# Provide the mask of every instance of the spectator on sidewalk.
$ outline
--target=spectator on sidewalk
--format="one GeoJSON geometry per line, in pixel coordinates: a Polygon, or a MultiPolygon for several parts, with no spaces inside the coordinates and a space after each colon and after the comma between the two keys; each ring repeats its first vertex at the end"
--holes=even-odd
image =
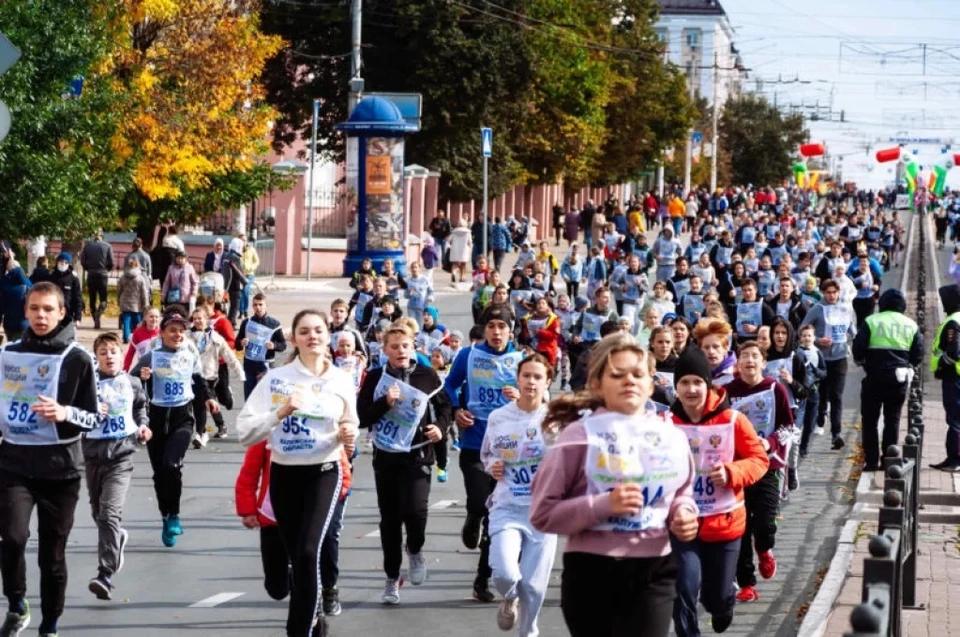
{"type": "Polygon", "coordinates": [[[94,321],[95,330],[101,328],[101,317],[107,305],[107,285],[109,273],[114,269],[114,253],[111,245],[103,240],[103,230],[97,230],[94,239],[86,243],[81,252],[80,261],[85,272],[90,304],[90,311],[94,321]]]}
{"type": "Polygon", "coordinates": [[[448,240],[452,232],[452,228],[445,211],[441,209],[437,211],[436,215],[429,225],[429,231],[438,249],[441,259],[444,257],[448,249],[448,240]]]}

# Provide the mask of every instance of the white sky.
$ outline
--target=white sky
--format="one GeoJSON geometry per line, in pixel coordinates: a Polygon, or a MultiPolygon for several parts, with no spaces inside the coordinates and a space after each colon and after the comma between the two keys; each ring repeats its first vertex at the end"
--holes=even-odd
{"type": "MultiPolygon", "coordinates": [[[[821,115],[826,118],[832,98],[835,123],[808,122],[813,141],[824,141],[830,153],[843,157],[843,177],[864,186],[878,187],[893,179],[892,164],[877,165],[874,155],[877,149],[897,145],[888,141],[889,136],[954,139],[953,151],[960,152],[960,36],[960,0],[720,0],[736,32],[735,43],[740,50],[745,66],[751,69],[747,89],[757,91],[756,79],[763,81],[759,91],[772,101],[776,97],[778,105],[821,105],[821,115]],[[845,111],[845,124],[839,123],[840,111],[845,111]],[[926,43],[926,69],[923,61],[926,43]]],[[[909,144],[907,151],[918,150],[917,161],[926,169],[946,158],[938,144],[909,144]]],[[[960,167],[948,177],[949,186],[960,187],[960,167]]],[[[808,116],[815,110],[803,107],[802,112],[808,116]]]]}

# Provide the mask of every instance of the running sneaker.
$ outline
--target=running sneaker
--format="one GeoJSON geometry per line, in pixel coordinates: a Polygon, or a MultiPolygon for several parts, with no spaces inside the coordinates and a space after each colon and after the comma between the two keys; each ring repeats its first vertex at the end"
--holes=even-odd
{"type": "Polygon", "coordinates": [[[452,450],[457,451],[459,452],[461,449],[459,440],[456,440],[452,443],[451,448],[452,450]]]}
{"type": "Polygon", "coordinates": [[[112,595],[111,595],[113,587],[108,578],[102,575],[97,576],[89,581],[88,588],[98,599],[108,601],[112,599],[112,595]]]}
{"type": "Polygon", "coordinates": [[[496,600],[494,594],[489,590],[488,581],[487,579],[478,578],[474,581],[473,594],[473,599],[478,602],[483,603],[491,603],[496,600]]]}
{"type": "Polygon", "coordinates": [[[845,441],[840,437],[838,436],[833,438],[832,445],[832,450],[838,450],[845,446],[845,441]]]}
{"type": "Polygon", "coordinates": [[[400,598],[399,591],[403,581],[399,578],[395,579],[388,578],[385,583],[385,586],[381,598],[383,604],[392,605],[398,605],[400,602],[400,598]]]}
{"type": "Polygon", "coordinates": [[[438,467],[437,470],[437,481],[440,483],[447,483],[447,471],[438,467]]]}
{"type": "Polygon", "coordinates": [[[421,552],[415,554],[408,551],[409,575],[411,584],[418,586],[422,584],[427,579],[427,570],[425,560],[421,552]]]}
{"type": "Polygon", "coordinates": [[[468,513],[467,517],[463,525],[461,533],[462,542],[467,549],[475,550],[479,546],[482,529],[482,518],[468,513]]]}
{"type": "Polygon", "coordinates": [[[161,534],[161,539],[164,546],[169,547],[175,546],[176,542],[177,534],[173,533],[171,529],[170,518],[165,516],[163,519],[163,526],[161,534]]]}
{"type": "Polygon", "coordinates": [[[183,529],[178,515],[169,515],[170,526],[171,532],[176,536],[183,535],[183,529]]]}
{"type": "Polygon", "coordinates": [[[209,441],[209,434],[205,431],[200,434],[194,433],[192,441],[193,448],[198,450],[206,447],[209,441]]]}
{"type": "Polygon", "coordinates": [[[817,426],[815,432],[816,435],[821,436],[825,434],[825,426],[817,426]]]}
{"type": "Polygon", "coordinates": [[[758,555],[758,568],[761,575],[764,579],[771,579],[776,574],[777,568],[777,563],[771,549],[759,554],[758,555]]]}
{"type": "Polygon", "coordinates": [[[500,602],[497,615],[497,623],[499,628],[504,631],[511,631],[516,625],[519,612],[519,598],[508,599],[504,598],[500,602]]]}
{"type": "Polygon", "coordinates": [[[337,586],[322,589],[322,606],[324,615],[329,616],[337,616],[341,614],[342,608],[339,599],[339,592],[337,586]]]}
{"type": "Polygon", "coordinates": [[[214,436],[217,439],[223,439],[228,437],[227,429],[225,425],[221,425],[217,427],[217,430],[214,436]]]}
{"type": "Polygon", "coordinates": [[[759,596],[756,590],[755,586],[745,586],[735,595],[738,602],[748,602],[759,601],[759,596]]]}
{"type": "Polygon", "coordinates": [[[16,637],[25,629],[29,626],[31,616],[28,602],[24,601],[24,613],[7,612],[5,620],[0,628],[0,637],[16,637]]]}
{"type": "Polygon", "coordinates": [[[129,539],[129,535],[127,530],[121,528],[120,531],[118,558],[118,563],[116,571],[117,573],[123,568],[125,561],[125,549],[129,539]]]}

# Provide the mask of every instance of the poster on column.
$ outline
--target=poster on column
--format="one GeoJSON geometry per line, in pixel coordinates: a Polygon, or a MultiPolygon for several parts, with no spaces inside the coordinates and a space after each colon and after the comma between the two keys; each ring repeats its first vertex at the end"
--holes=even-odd
{"type": "Polygon", "coordinates": [[[359,187],[359,139],[355,137],[348,137],[346,141],[347,152],[346,173],[347,201],[337,203],[341,205],[346,205],[349,212],[346,230],[347,247],[348,251],[359,251],[359,227],[357,199],[359,187]]]}
{"type": "Polygon", "coordinates": [[[405,141],[401,138],[382,138],[377,137],[367,139],[366,179],[367,250],[401,250],[404,230],[403,155],[405,141]]]}

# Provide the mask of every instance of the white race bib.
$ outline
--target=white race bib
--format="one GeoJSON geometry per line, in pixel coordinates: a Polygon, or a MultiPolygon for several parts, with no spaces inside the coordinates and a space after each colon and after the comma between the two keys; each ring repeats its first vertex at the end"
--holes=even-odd
{"type": "Polygon", "coordinates": [[[734,461],[735,451],[735,423],[730,423],[725,425],[698,426],[694,425],[676,425],[688,438],[694,461],[696,476],[693,487],[693,495],[700,511],[701,517],[732,511],[742,505],[732,489],[716,486],[709,476],[716,464],[726,464],[734,461]]]}

